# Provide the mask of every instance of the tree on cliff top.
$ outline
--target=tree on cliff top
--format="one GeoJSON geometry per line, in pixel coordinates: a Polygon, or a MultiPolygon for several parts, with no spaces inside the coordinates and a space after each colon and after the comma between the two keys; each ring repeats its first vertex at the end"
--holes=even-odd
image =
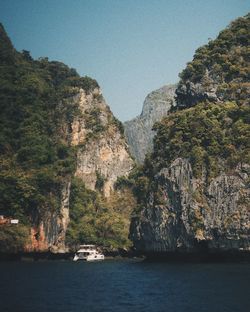
{"type": "Polygon", "coordinates": [[[221,32],[215,40],[211,40],[208,44],[201,47],[196,50],[193,60],[187,64],[186,68],[180,73],[180,81],[176,90],[177,98],[177,107],[183,108],[192,106],[204,100],[215,101],[220,101],[233,100],[240,104],[242,104],[249,100],[249,91],[250,87],[249,78],[249,68],[250,20],[250,13],[244,17],[241,17],[232,22],[226,29],[221,32]],[[216,95],[208,95],[214,93],[216,95]]]}

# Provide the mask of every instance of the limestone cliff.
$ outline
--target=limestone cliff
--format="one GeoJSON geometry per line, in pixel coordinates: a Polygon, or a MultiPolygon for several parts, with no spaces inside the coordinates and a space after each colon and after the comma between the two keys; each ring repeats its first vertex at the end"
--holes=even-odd
{"type": "Polygon", "coordinates": [[[205,175],[199,179],[194,177],[191,164],[187,159],[177,158],[168,167],[162,168],[158,174],[154,177],[155,184],[154,189],[149,192],[147,202],[140,212],[132,219],[131,230],[131,238],[138,250],[146,252],[193,251],[204,250],[204,247],[210,250],[250,250],[250,226],[249,213],[250,191],[248,185],[250,170],[250,165],[239,165],[234,172],[228,174],[222,173],[207,183],[205,175]]]}
{"type": "Polygon", "coordinates": [[[73,99],[79,103],[80,116],[75,119],[72,124],[72,145],[78,146],[77,157],[77,165],[75,175],[83,180],[87,188],[94,190],[98,188],[98,182],[102,183],[101,187],[106,197],[109,196],[118,177],[127,175],[133,166],[133,161],[128,151],[128,147],[124,137],[119,128],[119,123],[114,117],[102,97],[100,89],[95,89],[93,92],[87,95],[84,90],[80,90],[79,94],[73,99]],[[98,181],[99,178],[103,181],[98,181]]]}
{"type": "MultiPolygon", "coordinates": [[[[113,115],[103,99],[98,83],[89,77],[80,77],[75,70],[60,62],[50,61],[46,58],[33,59],[28,51],[19,52],[15,50],[1,23],[0,26],[0,104],[1,108],[0,123],[0,214],[8,220],[15,218],[19,220],[19,225],[13,227],[11,224],[0,225],[0,252],[37,251],[45,251],[62,252],[66,250],[65,239],[71,216],[75,217],[72,229],[72,244],[89,240],[95,243],[105,231],[111,243],[116,243],[114,236],[119,236],[123,229],[122,224],[128,221],[127,215],[109,207],[106,199],[110,194],[118,177],[127,175],[133,166],[133,161],[129,154],[127,145],[124,138],[122,125],[113,115]],[[89,232],[89,222],[79,225],[81,217],[90,213],[94,224],[100,223],[95,236],[84,237],[83,232],[89,232]],[[72,189],[82,198],[75,197],[75,203],[70,202],[72,189]],[[115,220],[108,222],[112,215],[115,220]],[[77,242],[75,232],[79,233],[77,242]],[[75,184],[76,176],[80,181],[75,184]],[[103,223],[97,219],[102,217],[103,223]]],[[[119,242],[124,245],[124,233],[119,242]]]]}
{"type": "Polygon", "coordinates": [[[33,220],[34,224],[30,230],[30,238],[24,249],[29,252],[39,252],[50,251],[56,253],[63,253],[68,250],[65,244],[65,238],[67,229],[69,222],[69,206],[70,186],[71,182],[66,180],[63,184],[60,193],[60,209],[57,211],[52,211],[48,210],[42,215],[34,217],[38,220],[33,220]]]}
{"type": "Polygon", "coordinates": [[[132,155],[138,163],[142,163],[144,160],[146,154],[152,152],[154,132],[152,128],[155,122],[159,121],[168,114],[168,112],[172,105],[175,105],[175,93],[176,85],[166,85],[161,88],[150,93],[146,98],[144,102],[142,111],[141,115],[131,120],[124,123],[125,136],[129,145],[129,148],[132,155]]]}
{"type": "MultiPolygon", "coordinates": [[[[61,127],[66,132],[62,135],[76,151],[76,168],[74,175],[82,180],[87,189],[99,191],[103,192],[104,196],[108,197],[114,188],[114,184],[119,176],[127,176],[133,166],[133,161],[129,153],[125,139],[119,128],[119,122],[115,119],[103,98],[100,89],[96,88],[90,92],[86,92],[83,88],[74,89],[75,95],[67,99],[65,103],[77,108],[77,113],[70,124],[65,124],[61,127]]],[[[49,250],[53,252],[65,252],[65,237],[69,221],[70,197],[70,188],[72,176],[64,179],[60,192],[60,209],[56,212],[48,210],[31,230],[31,244],[27,245],[26,250],[44,251],[49,250]]]]}
{"type": "Polygon", "coordinates": [[[131,224],[130,236],[137,248],[145,252],[192,252],[197,251],[250,250],[250,192],[249,188],[250,160],[250,135],[249,118],[250,114],[249,97],[249,77],[247,73],[249,65],[249,59],[247,53],[250,41],[249,30],[249,13],[246,17],[240,18],[230,24],[228,28],[222,31],[215,40],[197,50],[193,59],[180,75],[181,79],[176,90],[177,98],[177,104],[170,114],[154,127],[156,131],[153,152],[144,164],[135,184],[134,190],[137,195],[137,204],[131,224]]]}

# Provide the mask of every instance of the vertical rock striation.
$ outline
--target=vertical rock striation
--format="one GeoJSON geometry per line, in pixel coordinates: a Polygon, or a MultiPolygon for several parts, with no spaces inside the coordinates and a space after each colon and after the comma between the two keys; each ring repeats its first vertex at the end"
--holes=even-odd
{"type": "Polygon", "coordinates": [[[71,182],[66,180],[63,184],[60,193],[61,197],[60,204],[60,208],[58,211],[48,210],[42,215],[36,215],[33,221],[33,226],[31,227],[30,238],[29,243],[25,246],[25,250],[29,252],[37,252],[50,251],[56,253],[63,253],[68,250],[65,245],[65,237],[67,228],[69,221],[69,206],[70,186],[71,182]]]}
{"type": "MultiPolygon", "coordinates": [[[[124,137],[120,129],[120,123],[116,120],[102,97],[100,89],[96,88],[92,91],[88,93],[80,87],[76,95],[66,99],[66,105],[77,107],[77,113],[70,124],[62,123],[60,129],[60,135],[63,140],[76,149],[76,169],[74,175],[80,178],[88,189],[101,191],[108,198],[118,177],[128,175],[134,163],[128,151],[128,147],[124,137]]],[[[44,251],[49,250],[53,252],[66,252],[65,237],[67,228],[69,221],[69,208],[70,188],[72,176],[67,176],[61,184],[60,195],[60,208],[58,211],[48,210],[34,222],[37,225],[32,227],[31,234],[31,243],[26,248],[26,250],[33,251],[44,251]]]]}
{"type": "Polygon", "coordinates": [[[77,157],[77,165],[75,175],[83,180],[87,188],[93,190],[98,189],[98,184],[107,198],[113,189],[115,183],[118,177],[128,175],[133,166],[133,161],[128,151],[128,147],[124,137],[119,128],[119,123],[114,117],[102,97],[100,89],[96,89],[88,95],[82,89],[74,100],[79,102],[80,115],[73,121],[72,128],[72,145],[78,146],[77,157]]]}
{"type": "Polygon", "coordinates": [[[250,211],[250,192],[248,186],[248,182],[250,171],[249,165],[240,165],[235,171],[230,174],[223,173],[213,179],[209,182],[206,181],[205,176],[199,179],[193,177],[191,163],[186,159],[178,158],[167,167],[162,169],[154,178],[156,186],[148,195],[148,199],[145,205],[139,213],[132,219],[131,228],[131,237],[137,249],[146,252],[158,252],[181,251],[185,252],[190,251],[198,251],[205,246],[208,250],[250,250],[250,221],[249,217],[250,211]]]}
{"type": "Polygon", "coordinates": [[[125,136],[129,145],[129,148],[132,155],[138,163],[142,163],[144,160],[146,154],[152,151],[153,143],[154,131],[152,131],[153,126],[155,122],[159,121],[168,114],[169,109],[175,104],[175,93],[176,85],[166,85],[161,88],[150,93],[146,98],[144,102],[142,111],[141,115],[131,120],[124,123],[125,132],[125,136]]]}

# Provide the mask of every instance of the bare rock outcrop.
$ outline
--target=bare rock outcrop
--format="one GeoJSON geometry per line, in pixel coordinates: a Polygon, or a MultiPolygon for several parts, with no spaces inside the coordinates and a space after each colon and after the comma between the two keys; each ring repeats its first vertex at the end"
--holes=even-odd
{"type": "Polygon", "coordinates": [[[210,181],[206,181],[205,176],[199,179],[194,178],[189,160],[178,158],[167,168],[163,168],[154,178],[154,182],[158,186],[150,191],[147,202],[140,212],[132,218],[131,229],[131,237],[137,249],[146,252],[193,251],[197,251],[204,246],[209,250],[250,250],[250,208],[249,204],[250,200],[250,193],[248,185],[249,173],[249,165],[239,165],[234,172],[229,174],[223,173],[210,181]]]}
{"type": "Polygon", "coordinates": [[[79,107],[81,114],[73,121],[71,134],[72,140],[72,145],[78,146],[77,157],[77,166],[75,174],[83,180],[87,188],[94,190],[100,188],[103,190],[105,196],[108,197],[113,188],[118,177],[128,175],[133,166],[133,161],[129,153],[127,144],[124,137],[119,128],[119,123],[114,117],[102,97],[100,89],[96,89],[88,95],[82,89],[74,100],[79,102],[79,107]]]}
{"type": "Polygon", "coordinates": [[[168,114],[169,109],[175,104],[175,93],[176,85],[166,85],[161,88],[150,93],[146,98],[144,102],[142,111],[141,115],[131,120],[124,123],[125,132],[125,136],[129,145],[129,148],[132,155],[138,163],[142,163],[144,160],[146,154],[152,151],[153,145],[153,138],[155,134],[152,128],[155,122],[159,121],[168,114]]]}

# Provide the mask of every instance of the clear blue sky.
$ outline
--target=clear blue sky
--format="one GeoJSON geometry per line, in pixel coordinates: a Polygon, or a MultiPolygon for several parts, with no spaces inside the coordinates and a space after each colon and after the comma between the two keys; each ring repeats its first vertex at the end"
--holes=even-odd
{"type": "Polygon", "coordinates": [[[48,56],[50,60],[56,60],[61,61],[74,68],[82,75],[87,75],[96,79],[100,85],[107,102],[116,116],[123,121],[133,118],[141,112],[143,100],[148,93],[166,84],[178,82],[178,74],[192,58],[195,50],[200,46],[208,42],[208,38],[213,38],[234,19],[247,14],[250,9],[250,0],[244,0],[80,0],[0,0],[0,20],[4,25],[17,50],[25,49],[30,51],[33,57],[48,56]]]}

